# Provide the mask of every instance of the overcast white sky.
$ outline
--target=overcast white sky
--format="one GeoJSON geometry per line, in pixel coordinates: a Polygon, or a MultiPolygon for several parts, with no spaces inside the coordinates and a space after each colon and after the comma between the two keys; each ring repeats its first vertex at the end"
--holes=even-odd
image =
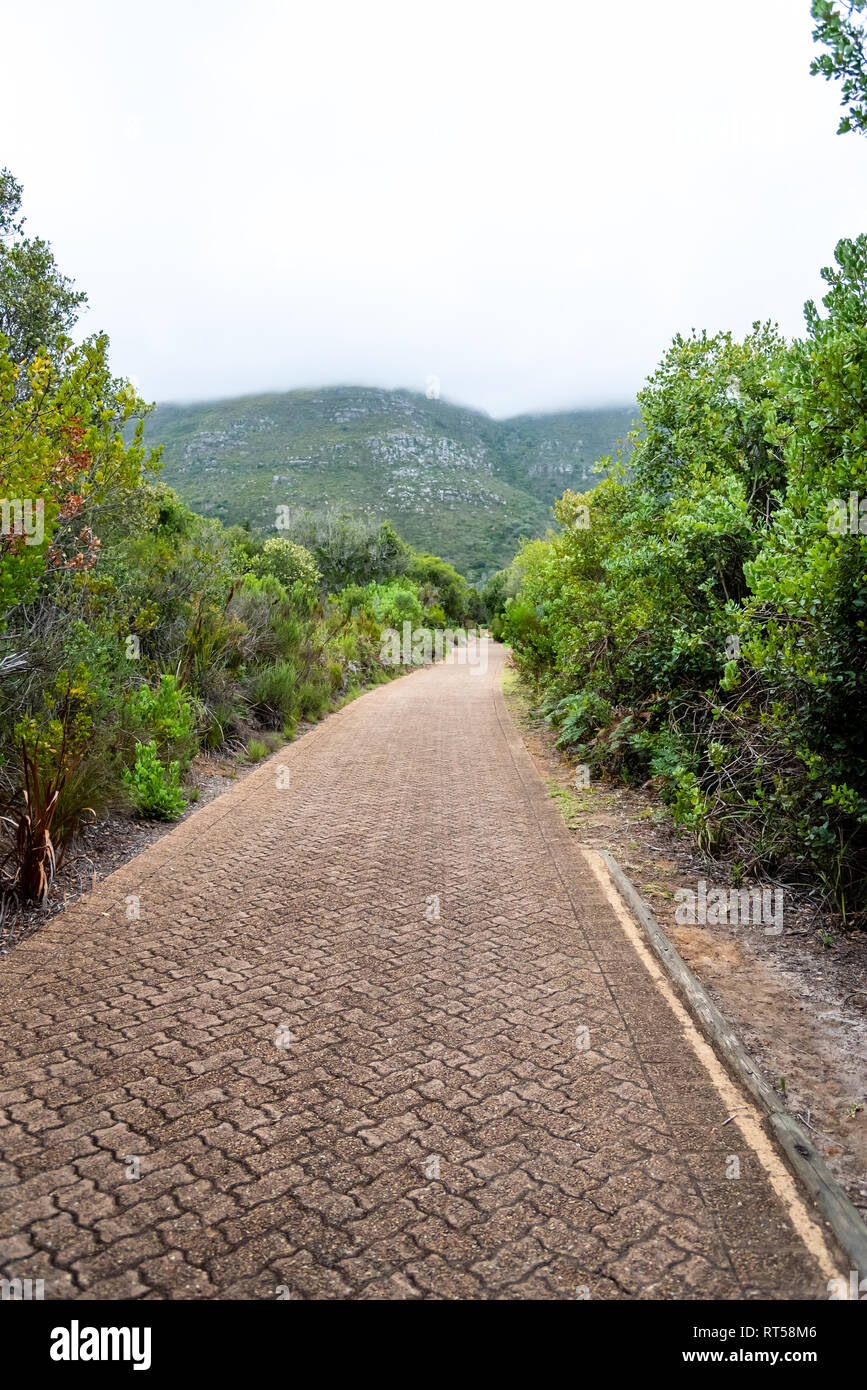
{"type": "Polygon", "coordinates": [[[497,414],[631,400],[674,332],[695,327],[745,329],[755,318],[773,317],[791,335],[801,330],[803,299],[821,292],[818,273],[839,237],[867,230],[867,139],[837,135],[837,88],[807,74],[813,47],[808,0],[289,0],[44,0],[38,5],[12,5],[3,5],[3,110],[0,158],[24,184],[29,230],[51,239],[62,266],[91,296],[85,327],[110,332],[115,370],[134,378],[148,399],[192,399],[345,382],[424,389],[428,374],[438,374],[444,396],[497,414]]]}

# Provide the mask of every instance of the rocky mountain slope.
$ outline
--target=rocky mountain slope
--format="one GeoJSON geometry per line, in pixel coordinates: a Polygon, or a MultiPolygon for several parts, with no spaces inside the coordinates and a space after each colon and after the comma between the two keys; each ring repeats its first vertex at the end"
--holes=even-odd
{"type": "Polygon", "coordinates": [[[550,523],[550,504],[567,486],[580,489],[591,484],[593,462],[610,451],[629,428],[636,410],[630,407],[521,416],[499,422],[480,412],[402,390],[340,387],[253,396],[188,405],[161,405],[146,419],[145,440],[163,445],[164,477],[194,509],[229,522],[249,521],[259,529],[273,530],[280,506],[298,509],[337,506],[391,521],[410,544],[443,555],[477,581],[510,561],[522,535],[541,535],[550,523]]]}

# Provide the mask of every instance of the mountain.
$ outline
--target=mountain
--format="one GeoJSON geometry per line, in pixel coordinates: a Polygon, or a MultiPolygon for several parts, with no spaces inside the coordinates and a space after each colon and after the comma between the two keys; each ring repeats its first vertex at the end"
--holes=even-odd
{"type": "Polygon", "coordinates": [[[346,506],[359,513],[392,521],[400,534],[416,548],[440,554],[477,581],[511,561],[521,537],[542,535],[551,522],[550,504],[567,486],[580,490],[592,485],[592,464],[629,430],[636,411],[629,407],[518,416],[501,422],[477,411],[402,390],[338,387],[253,396],[188,405],[160,404],[145,421],[145,442],[163,445],[164,478],[195,510],[230,523],[248,520],[257,528],[273,531],[279,505],[296,509],[346,506]]]}

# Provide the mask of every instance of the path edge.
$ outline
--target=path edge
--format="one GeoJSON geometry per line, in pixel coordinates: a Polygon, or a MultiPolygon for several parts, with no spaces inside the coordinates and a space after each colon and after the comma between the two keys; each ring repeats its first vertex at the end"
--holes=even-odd
{"type": "Polygon", "coordinates": [[[706,1037],[731,1072],[759,1104],[790,1167],[807,1189],[813,1201],[861,1278],[867,1276],[867,1229],[857,1210],[836,1180],[804,1130],[782,1105],[777,1094],[759,1073],[745,1046],[709,996],[704,987],[679,954],[652,911],[608,849],[596,849],[622,899],[641,925],[652,949],[706,1037]]]}

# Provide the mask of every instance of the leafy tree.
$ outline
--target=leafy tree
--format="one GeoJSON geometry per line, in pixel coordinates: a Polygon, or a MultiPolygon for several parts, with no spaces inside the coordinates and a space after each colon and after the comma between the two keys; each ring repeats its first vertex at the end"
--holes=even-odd
{"type": "Polygon", "coordinates": [[[816,24],[813,34],[814,41],[826,47],[829,51],[813,59],[810,70],[812,74],[825,76],[826,80],[838,79],[842,80],[841,103],[848,110],[841,118],[837,133],[867,132],[867,33],[856,17],[867,10],[867,0],[840,0],[839,6],[831,0],[813,0],[811,12],[816,24]]]}
{"type": "Polygon", "coordinates": [[[503,621],[508,601],[516,596],[521,584],[521,572],[515,564],[508,568],[498,571],[488,579],[481,591],[481,598],[486,619],[491,626],[493,636],[498,639],[503,634],[503,621]]]}
{"type": "Polygon", "coordinates": [[[449,562],[435,555],[416,553],[412,558],[407,574],[409,578],[422,587],[428,606],[440,605],[449,619],[454,623],[461,624],[480,616],[481,606],[476,592],[449,562]]]}
{"type": "Polygon", "coordinates": [[[835,266],[821,272],[829,288],[822,315],[812,302],[806,306],[808,336],[791,346],[782,382],[791,409],[779,432],[788,467],[779,510],[754,559],[744,569],[753,596],[746,610],[755,619],[747,655],[799,711],[809,745],[830,767],[838,762],[839,780],[863,784],[867,767],[867,742],[861,721],[852,721],[851,712],[867,701],[867,516],[860,508],[867,471],[867,236],[838,243],[835,266]],[[842,512],[845,525],[833,524],[842,512]]]}
{"type": "Polygon", "coordinates": [[[409,622],[413,628],[431,625],[430,618],[420,600],[417,586],[406,579],[397,578],[383,584],[371,583],[363,592],[363,601],[381,627],[395,628],[401,631],[403,623],[409,622]]]}
{"type": "Polygon", "coordinates": [[[305,547],[314,556],[326,592],[337,591],[348,585],[362,585],[372,582],[382,583],[405,572],[410,562],[411,552],[388,521],[381,524],[335,509],[329,509],[321,513],[303,513],[295,517],[289,531],[290,538],[305,547]]]}
{"type": "Polygon", "coordinates": [[[24,223],[20,215],[22,187],[8,170],[0,171],[0,332],[6,340],[8,354],[17,363],[29,362],[41,349],[56,360],[63,356],[65,336],[76,321],[87,295],[75,289],[72,281],[60,272],[49,244],[42,239],[25,237],[23,229],[24,223]]]}
{"type": "Polygon", "coordinates": [[[46,569],[60,574],[84,570],[94,565],[102,544],[95,527],[101,514],[124,507],[126,497],[139,487],[148,468],[156,467],[156,455],[145,453],[139,424],[131,443],[125,445],[119,428],[144,408],[133,388],[112,378],[107,363],[107,339],[98,336],[80,347],[58,340],[55,357],[40,351],[26,363],[17,362],[0,337],[0,456],[3,460],[2,495],[8,509],[0,533],[0,627],[6,610],[28,594],[46,569]]]}

